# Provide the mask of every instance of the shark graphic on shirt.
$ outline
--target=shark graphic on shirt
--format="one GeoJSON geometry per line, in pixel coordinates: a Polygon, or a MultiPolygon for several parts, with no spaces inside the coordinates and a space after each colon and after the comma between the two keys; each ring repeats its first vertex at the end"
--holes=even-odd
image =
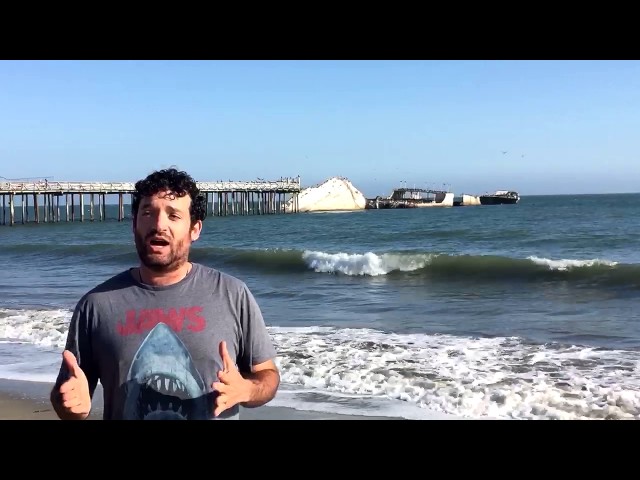
{"type": "Polygon", "coordinates": [[[135,355],[127,376],[127,391],[123,413],[125,419],[162,420],[182,420],[209,419],[213,415],[207,399],[207,391],[202,377],[197,369],[187,348],[171,328],[164,323],[158,323],[147,335],[135,355]]]}

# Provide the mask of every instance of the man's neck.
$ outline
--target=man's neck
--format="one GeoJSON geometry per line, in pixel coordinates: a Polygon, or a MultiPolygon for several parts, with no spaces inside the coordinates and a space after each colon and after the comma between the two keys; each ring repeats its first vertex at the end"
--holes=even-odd
{"type": "Polygon", "coordinates": [[[137,271],[138,280],[142,283],[155,286],[168,286],[177,283],[186,277],[193,265],[189,262],[186,262],[176,270],[173,270],[169,272],[157,272],[149,269],[143,265],[140,266],[137,271]]]}

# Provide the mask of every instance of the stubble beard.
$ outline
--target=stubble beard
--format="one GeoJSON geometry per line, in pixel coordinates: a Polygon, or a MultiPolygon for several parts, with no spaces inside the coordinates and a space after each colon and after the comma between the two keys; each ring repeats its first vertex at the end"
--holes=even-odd
{"type": "Polygon", "coordinates": [[[188,260],[188,250],[185,246],[185,240],[178,240],[174,245],[170,243],[168,254],[160,256],[155,254],[150,254],[144,238],[137,231],[134,236],[135,238],[135,244],[138,256],[143,265],[154,272],[168,272],[176,270],[188,260]]]}

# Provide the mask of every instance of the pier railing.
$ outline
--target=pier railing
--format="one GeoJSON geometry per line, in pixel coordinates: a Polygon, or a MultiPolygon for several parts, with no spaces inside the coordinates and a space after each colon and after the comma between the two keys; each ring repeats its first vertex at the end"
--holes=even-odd
{"type": "MultiPolygon", "coordinates": [[[[40,223],[41,219],[46,223],[62,221],[60,213],[60,197],[64,198],[62,205],[66,211],[65,221],[75,221],[77,213],[80,221],[85,221],[86,213],[90,221],[97,219],[101,221],[106,220],[106,195],[118,195],[118,221],[124,220],[124,195],[135,193],[135,184],[131,182],[82,182],[38,180],[40,181],[8,181],[0,182],[0,196],[2,196],[2,224],[14,225],[16,221],[15,208],[20,208],[22,216],[19,223],[27,223],[31,212],[35,223],[40,223]],[[95,195],[97,195],[98,217],[94,216],[95,195]],[[89,196],[88,213],[85,208],[85,195],[89,196]],[[79,200],[79,208],[75,202],[76,195],[79,200]],[[33,203],[29,206],[30,196],[33,203]]],[[[207,211],[212,215],[222,216],[233,215],[255,215],[298,212],[298,195],[302,190],[300,176],[282,178],[271,181],[262,179],[251,181],[213,181],[197,182],[197,186],[207,199],[207,211]],[[284,205],[288,201],[295,206],[291,209],[285,209],[284,205]]]]}

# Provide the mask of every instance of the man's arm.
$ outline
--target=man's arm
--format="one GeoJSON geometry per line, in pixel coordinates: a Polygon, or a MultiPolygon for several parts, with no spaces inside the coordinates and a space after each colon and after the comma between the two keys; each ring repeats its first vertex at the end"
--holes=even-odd
{"type": "Polygon", "coordinates": [[[91,400],[98,381],[98,376],[92,362],[91,346],[88,338],[89,320],[87,316],[86,299],[82,298],[77,304],[69,324],[65,348],[61,364],[55,384],[50,393],[50,401],[54,410],[60,419],[84,419],[89,415],[91,407],[91,400]]]}
{"type": "Polygon", "coordinates": [[[262,406],[274,398],[280,383],[280,375],[275,363],[276,351],[257,303],[247,286],[244,284],[238,299],[242,335],[236,359],[232,359],[227,350],[225,341],[220,342],[220,352],[223,369],[218,372],[218,382],[213,383],[213,387],[218,393],[214,415],[219,416],[222,412],[236,404],[251,408],[262,406]]]}
{"type": "Polygon", "coordinates": [[[279,373],[273,360],[268,360],[253,366],[251,373],[241,373],[228,352],[225,341],[221,341],[220,346],[220,353],[223,363],[223,369],[218,372],[218,381],[212,384],[213,389],[217,391],[214,414],[216,417],[229,408],[237,404],[247,407],[256,407],[264,405],[274,397],[278,387],[280,379],[279,373]]]}
{"type": "Polygon", "coordinates": [[[245,379],[249,380],[251,383],[248,400],[242,402],[242,405],[249,408],[262,406],[274,398],[280,383],[280,375],[273,359],[268,361],[252,366],[252,372],[243,375],[245,379]]]}

